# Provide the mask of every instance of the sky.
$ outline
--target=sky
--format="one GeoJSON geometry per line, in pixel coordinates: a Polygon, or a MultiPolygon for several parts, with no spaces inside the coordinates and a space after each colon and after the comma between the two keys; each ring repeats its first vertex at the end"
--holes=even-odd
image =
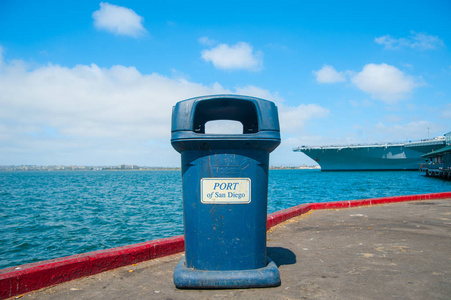
{"type": "MultiPolygon", "coordinates": [[[[172,167],[180,166],[180,155],[170,145],[172,107],[179,101],[194,97],[215,94],[237,94],[257,97],[273,101],[278,106],[282,143],[271,155],[270,166],[316,165],[314,161],[291,149],[303,145],[307,146],[409,141],[441,136],[451,130],[451,1],[346,1],[234,1],[101,1],[1,0],[0,5],[0,165],[107,165],[134,164],[143,166],[172,167]]],[[[222,124],[210,130],[229,130],[234,124],[222,124]]]]}

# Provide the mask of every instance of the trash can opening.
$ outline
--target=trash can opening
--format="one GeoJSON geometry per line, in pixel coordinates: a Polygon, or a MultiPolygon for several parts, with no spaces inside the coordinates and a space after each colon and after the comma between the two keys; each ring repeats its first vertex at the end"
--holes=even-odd
{"type": "Polygon", "coordinates": [[[242,123],[238,121],[228,120],[215,120],[213,121],[208,121],[205,125],[205,134],[215,134],[219,135],[224,134],[235,134],[233,135],[239,134],[243,134],[243,125],[242,123]]]}
{"type": "Polygon", "coordinates": [[[238,99],[229,99],[226,98],[222,99],[216,99],[209,101],[201,101],[197,103],[193,121],[193,132],[205,134],[205,124],[210,121],[219,120],[228,120],[240,122],[243,126],[242,134],[258,133],[258,116],[256,107],[253,102],[245,101],[238,99]]]}

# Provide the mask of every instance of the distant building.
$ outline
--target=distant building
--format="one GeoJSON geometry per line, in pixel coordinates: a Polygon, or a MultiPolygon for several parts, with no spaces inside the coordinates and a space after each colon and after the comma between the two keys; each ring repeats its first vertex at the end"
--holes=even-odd
{"type": "Polygon", "coordinates": [[[451,132],[448,132],[445,136],[446,142],[446,146],[440,149],[426,154],[421,157],[428,159],[428,163],[422,165],[420,170],[424,172],[426,176],[430,176],[443,178],[449,180],[451,179],[451,132]]]}
{"type": "Polygon", "coordinates": [[[136,165],[129,165],[123,164],[119,166],[119,169],[124,170],[136,170],[140,168],[136,165]]]}

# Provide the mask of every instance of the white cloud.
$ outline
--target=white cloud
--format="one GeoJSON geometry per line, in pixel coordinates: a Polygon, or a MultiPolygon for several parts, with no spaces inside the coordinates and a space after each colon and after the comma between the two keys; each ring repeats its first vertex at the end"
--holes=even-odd
{"type": "Polygon", "coordinates": [[[291,137],[282,139],[281,144],[271,154],[270,161],[272,166],[299,166],[304,164],[311,166],[317,165],[317,163],[313,160],[304,154],[300,152],[293,152],[293,149],[303,145],[314,145],[318,144],[303,136],[299,137],[291,137]]]}
{"type": "Polygon", "coordinates": [[[416,34],[412,36],[412,42],[410,45],[411,48],[417,48],[421,50],[424,50],[435,49],[439,47],[444,46],[444,42],[436,36],[433,36],[422,33],[416,33],[416,34]]]}
{"type": "MultiPolygon", "coordinates": [[[[384,63],[380,64],[375,64],[371,63],[364,66],[361,72],[356,72],[348,70],[343,72],[339,72],[332,66],[324,65],[322,69],[312,72],[316,77],[317,82],[322,83],[330,83],[343,82],[347,81],[345,76],[349,76],[351,83],[355,85],[358,89],[370,94],[373,99],[381,100],[389,104],[393,104],[400,100],[408,97],[416,87],[424,84],[421,78],[416,79],[411,76],[405,74],[400,70],[393,66],[384,63]]],[[[369,101],[359,103],[354,100],[349,103],[355,107],[362,105],[368,106],[369,101]]]]}
{"type": "Polygon", "coordinates": [[[252,46],[244,42],[240,42],[236,44],[231,46],[225,44],[221,44],[214,48],[210,49],[206,49],[201,52],[201,56],[205,61],[210,62],[218,69],[231,70],[236,70],[240,69],[252,71],[258,71],[262,69],[263,64],[262,57],[263,55],[261,51],[254,52],[252,46]]]}
{"type": "Polygon", "coordinates": [[[445,106],[442,110],[441,112],[441,116],[445,119],[446,119],[450,120],[451,118],[451,103],[446,105],[445,106]]]}
{"type": "Polygon", "coordinates": [[[385,121],[389,123],[398,123],[402,121],[402,117],[399,115],[386,115],[384,118],[385,121]]]}
{"type": "Polygon", "coordinates": [[[3,62],[3,54],[4,50],[2,46],[0,44],[0,71],[2,70],[3,62]]]}
{"type": "Polygon", "coordinates": [[[311,165],[317,165],[314,161],[298,152],[293,152],[292,149],[307,144],[321,144],[317,141],[318,136],[315,137],[302,135],[306,130],[306,125],[309,121],[327,117],[330,113],[328,109],[322,107],[316,104],[301,104],[297,106],[286,105],[284,99],[279,96],[278,93],[272,93],[268,90],[254,86],[249,85],[236,88],[236,93],[252,96],[272,101],[276,104],[278,108],[280,127],[282,140],[280,145],[271,155],[271,165],[278,166],[296,166],[304,164],[311,165]]]}
{"type": "Polygon", "coordinates": [[[70,68],[57,65],[49,65],[27,70],[20,64],[6,64],[0,74],[0,156],[0,164],[91,164],[95,165],[129,163],[148,165],[179,165],[179,155],[170,145],[170,123],[172,107],[177,101],[201,95],[224,93],[231,93],[219,84],[207,86],[182,79],[173,79],[157,74],[141,74],[135,67],[115,66],[108,68],[101,68],[96,65],[80,65],[70,68]]]}
{"type": "Polygon", "coordinates": [[[284,134],[296,134],[303,130],[306,122],[312,119],[322,118],[328,116],[329,110],[322,107],[316,104],[301,104],[297,106],[292,106],[286,105],[283,99],[276,93],[271,93],[270,91],[254,86],[250,85],[248,86],[236,88],[237,93],[256,97],[272,101],[277,105],[279,114],[279,119],[281,131],[284,134]]]}
{"type": "MultiPolygon", "coordinates": [[[[1,60],[3,67],[0,71],[0,154],[0,164],[45,164],[113,165],[121,163],[156,166],[180,166],[180,155],[170,146],[172,106],[177,102],[192,97],[213,94],[242,94],[274,101],[279,109],[279,116],[283,138],[290,138],[305,130],[307,121],[328,116],[328,110],[316,104],[287,105],[277,93],[252,85],[239,87],[229,90],[216,83],[210,86],[190,81],[182,77],[169,78],[156,73],[142,74],[136,68],[119,65],[104,69],[95,64],[70,67],[50,64],[43,66],[31,67],[19,60],[8,62],[1,60]]],[[[287,154],[279,151],[279,161],[283,161],[287,154]]],[[[231,128],[220,125],[222,130],[231,128]]]]}
{"type": "Polygon", "coordinates": [[[392,50],[393,49],[398,49],[402,47],[407,47],[409,46],[409,42],[408,40],[404,38],[396,39],[392,38],[390,35],[386,35],[384,36],[383,36],[375,38],[375,42],[381,45],[384,45],[384,48],[392,50]]]}
{"type": "Polygon", "coordinates": [[[372,106],[373,106],[373,102],[367,99],[363,99],[365,100],[350,100],[348,101],[351,106],[355,108],[368,108],[372,106]]]}
{"type": "MultiPolygon", "coordinates": [[[[218,83],[208,86],[189,81],[183,78],[170,78],[157,74],[142,74],[135,68],[118,65],[110,68],[101,68],[95,64],[87,65],[80,65],[70,68],[53,64],[30,69],[21,60],[13,63],[4,63],[4,67],[0,72],[0,156],[0,164],[59,164],[110,165],[123,163],[144,165],[169,166],[179,166],[180,155],[170,146],[170,123],[172,106],[178,101],[197,96],[212,94],[233,93],[249,95],[275,101],[279,109],[279,116],[283,135],[296,135],[304,129],[306,121],[326,116],[329,111],[315,104],[304,104],[297,106],[288,106],[277,94],[255,86],[236,87],[233,91],[225,89],[218,83]]],[[[220,128],[228,130],[231,126],[220,128]]]]}
{"type": "Polygon", "coordinates": [[[387,35],[375,38],[375,42],[379,44],[384,45],[384,48],[390,50],[399,49],[404,47],[409,48],[421,50],[432,50],[442,46],[444,46],[444,42],[437,36],[428,35],[424,33],[417,33],[412,31],[410,36],[406,38],[401,38],[397,39],[387,35]]]}
{"type": "Polygon", "coordinates": [[[97,29],[101,30],[105,30],[110,32],[114,34],[121,35],[130,36],[136,38],[141,36],[148,32],[143,26],[144,19],[133,11],[134,10],[124,7],[111,4],[104,2],[100,2],[100,9],[96,11],[92,14],[94,21],[94,25],[97,29]]]}
{"type": "Polygon", "coordinates": [[[255,86],[251,85],[247,85],[247,86],[240,87],[236,87],[235,90],[237,94],[253,96],[254,97],[260,98],[272,101],[279,103],[283,102],[283,101],[278,94],[279,93],[271,93],[269,90],[265,89],[255,86]]]}
{"type": "MultiPolygon", "coordinates": [[[[406,141],[406,139],[411,140],[416,140],[423,139],[428,137],[428,127],[431,132],[440,132],[441,130],[440,126],[430,122],[421,120],[404,123],[400,123],[391,125],[387,125],[381,122],[375,125],[373,129],[375,135],[379,136],[384,137],[386,141],[399,142],[406,141]]],[[[431,138],[435,136],[430,136],[431,138]]]]}
{"type": "Polygon", "coordinates": [[[343,72],[337,72],[335,68],[331,66],[327,65],[324,65],[321,69],[317,71],[313,71],[313,73],[316,77],[317,82],[320,83],[331,83],[342,82],[346,81],[346,79],[343,72]]]}
{"type": "Polygon", "coordinates": [[[206,36],[205,36],[198,38],[198,42],[202,45],[206,46],[210,46],[210,47],[215,45],[217,43],[216,41],[211,39],[206,36]]]}
{"type": "Polygon", "coordinates": [[[297,133],[302,130],[303,130],[306,122],[312,119],[322,118],[328,116],[329,110],[322,107],[316,104],[301,104],[297,106],[287,106],[282,103],[278,105],[279,109],[279,115],[281,131],[287,133],[297,133]]]}
{"type": "Polygon", "coordinates": [[[388,103],[393,103],[408,96],[417,85],[412,77],[406,75],[395,67],[384,63],[379,65],[375,64],[368,64],[364,66],[362,71],[353,76],[351,80],[359,89],[372,95],[373,98],[382,100],[388,103]]]}

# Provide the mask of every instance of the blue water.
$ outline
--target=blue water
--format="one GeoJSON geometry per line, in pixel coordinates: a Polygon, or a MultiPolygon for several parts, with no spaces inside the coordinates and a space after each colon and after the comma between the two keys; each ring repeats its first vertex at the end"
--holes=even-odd
{"type": "MultiPolygon", "coordinates": [[[[183,234],[181,190],[181,171],[103,171],[89,172],[77,171],[71,172],[55,171],[53,172],[0,172],[0,269],[12,266],[97,250],[137,243],[160,238],[183,234]]],[[[451,191],[451,182],[432,178],[427,178],[416,172],[321,172],[317,170],[270,170],[269,178],[268,213],[304,203],[345,200],[402,195],[451,191]]]]}

